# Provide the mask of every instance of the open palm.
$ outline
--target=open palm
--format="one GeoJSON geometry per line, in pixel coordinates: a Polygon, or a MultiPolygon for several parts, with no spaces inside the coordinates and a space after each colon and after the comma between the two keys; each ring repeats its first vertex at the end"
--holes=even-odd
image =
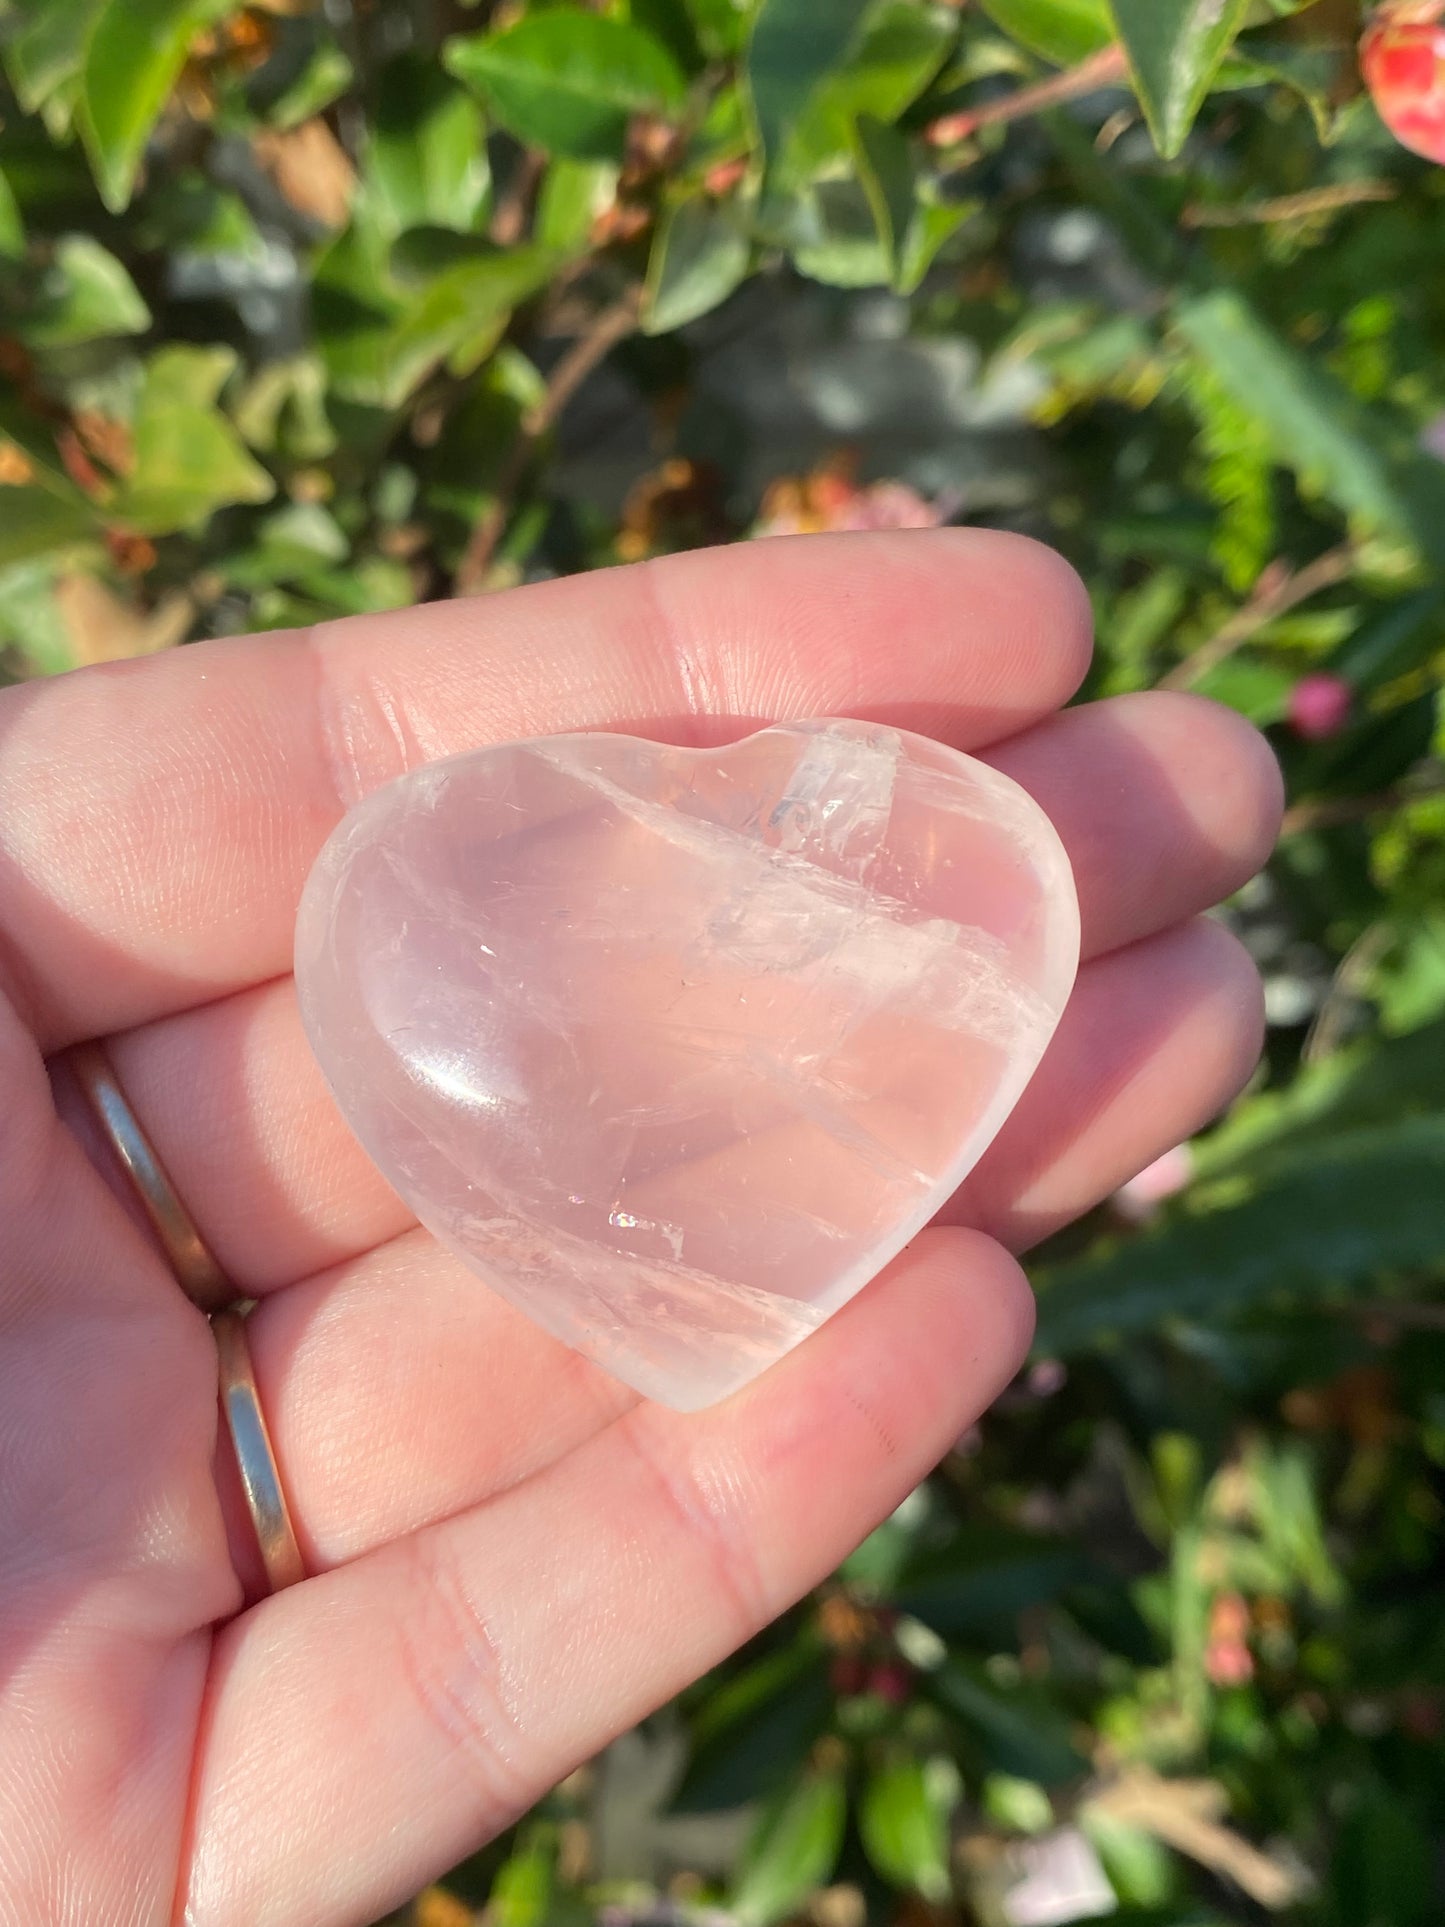
{"type": "Polygon", "coordinates": [[[920,1479],[1016,1370],[1030,1334],[1029,1294],[1010,1252],[1072,1217],[1206,1119],[1245,1078],[1259,1048],[1258,990],[1248,960],[1221,926],[1195,919],[1260,863],[1277,826],[1278,782],[1268,750],[1232,714],[1183,696],[1128,696],[1059,714],[1088,663],[1087,607],[1076,579],[1048,552],[1013,537],[946,531],[769,542],[293,634],[211,644],[4,693],[0,714],[0,1916],[37,1923],[321,1923],[370,1920],[510,1821],[573,1766],[719,1659],[817,1581],[920,1479]],[[1081,898],[1085,960],[1069,1010],[1036,1078],[990,1152],[941,1220],[817,1335],[726,1405],[686,1418],[645,1404],[493,1297],[416,1227],[342,1124],[303,1043],[289,969],[292,918],[308,864],[345,806],[407,767],[478,744],[590,726],[709,743],[783,716],[828,714],[887,720],[985,755],[1043,802],[1070,848],[1081,898]],[[263,1397],[311,1578],[244,1611],[244,1517],[217,1492],[216,1349],[107,1169],[58,1053],[96,1036],[217,1258],[258,1308],[249,1327],[263,1397]]]}

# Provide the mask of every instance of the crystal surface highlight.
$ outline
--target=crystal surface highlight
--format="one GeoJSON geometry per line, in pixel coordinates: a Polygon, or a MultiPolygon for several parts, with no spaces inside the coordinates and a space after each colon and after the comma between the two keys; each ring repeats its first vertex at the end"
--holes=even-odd
{"type": "Polygon", "coordinates": [[[1042,810],[1012,781],[967,756],[906,732],[847,720],[777,725],[722,749],[686,750],[616,735],[579,734],[486,748],[418,769],[357,805],[326,844],[302,895],[295,965],[306,1032],[343,1112],[368,1152],[424,1224],[495,1290],[644,1394],[684,1410],[710,1404],[766,1368],[854,1295],[935,1213],[989,1144],[1034,1070],[1073,985],[1079,922],[1067,856],[1042,810]]]}

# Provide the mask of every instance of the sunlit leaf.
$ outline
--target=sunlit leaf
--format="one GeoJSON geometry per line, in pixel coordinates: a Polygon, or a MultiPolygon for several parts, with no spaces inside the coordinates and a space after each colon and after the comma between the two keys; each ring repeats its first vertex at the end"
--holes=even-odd
{"type": "Polygon", "coordinates": [[[4,46],[4,60],[21,105],[28,112],[33,112],[80,69],[90,31],[107,0],[46,0],[30,7],[4,46]]]}
{"type": "Polygon", "coordinates": [[[892,1885],[915,1889],[933,1902],[944,1899],[950,1888],[947,1811],[931,1786],[924,1762],[907,1755],[894,1758],[877,1769],[865,1783],[859,1808],[859,1830],[866,1853],[875,1870],[892,1885]]]}
{"type": "Polygon", "coordinates": [[[1277,460],[1295,470],[1304,489],[1324,495],[1368,528],[1426,542],[1438,541],[1409,497],[1395,463],[1370,432],[1366,417],[1327,369],[1287,344],[1232,290],[1220,289],[1181,300],[1174,313],[1178,330],[1218,382],[1269,435],[1277,460]]]}
{"type": "Polygon", "coordinates": [[[365,177],[383,220],[397,232],[422,224],[467,231],[475,227],[486,202],[490,183],[483,117],[474,96],[440,72],[432,59],[407,54],[389,63],[379,77],[377,107],[365,164],[365,177]]]}
{"type": "Polygon", "coordinates": [[[500,122],[520,138],[556,153],[604,159],[618,156],[629,117],[639,113],[674,114],[681,105],[685,82],[673,58],[658,41],[633,24],[564,4],[526,15],[500,32],[449,41],[443,54],[446,66],[486,98],[500,122]]]}
{"type": "Polygon", "coordinates": [[[819,83],[844,61],[867,8],[868,0],[836,0],[821,9],[814,0],[763,0],[755,21],[746,57],[746,81],[761,144],[770,161],[782,155],[786,138],[802,114],[819,83]]]}
{"type": "Polygon", "coordinates": [[[4,173],[0,171],[0,257],[16,259],[23,254],[25,246],[24,222],[12,188],[4,173]]]}
{"type": "Polygon", "coordinates": [[[915,179],[909,142],[894,129],[866,115],[859,118],[854,134],[854,157],[859,179],[872,208],[880,242],[895,282],[899,279],[915,202],[915,179]]]}
{"type": "Polygon", "coordinates": [[[150,360],[132,428],[135,464],[108,512],[115,520],[143,533],[158,534],[199,526],[221,505],[267,501],[275,491],[271,475],[252,458],[234,427],[215,403],[236,362],[230,349],[173,345],[160,349],[150,360]]]}
{"type": "Polygon", "coordinates": [[[807,179],[850,153],[855,124],[861,115],[889,125],[909,107],[937,72],[957,32],[957,15],[947,7],[915,4],[913,0],[893,0],[868,15],[864,29],[844,61],[825,76],[815,89],[797,124],[787,132],[780,164],[790,178],[807,179]]]}
{"type": "Polygon", "coordinates": [[[992,20],[1025,47],[1062,66],[1081,62],[1110,42],[1116,33],[1106,0],[981,0],[982,9],[992,20]]]}
{"type": "MultiPolygon", "coordinates": [[[[329,41],[324,41],[299,73],[267,109],[267,119],[273,125],[284,128],[297,126],[327,108],[351,86],[355,75],[350,61],[340,47],[329,41]]],[[[383,92],[381,99],[383,107],[387,96],[383,92]]]]}
{"type": "Polygon", "coordinates": [[[746,275],[752,250],[744,211],[734,202],[692,194],[672,203],[657,231],[650,255],[642,311],[643,331],[653,334],[672,332],[714,309],[732,293],[746,275]]]}
{"type": "Polygon", "coordinates": [[[743,1855],[731,1898],[732,1913],[747,1927],[765,1927],[788,1914],[815,1889],[828,1883],[841,1848],[846,1814],[846,1794],[841,1772],[817,1770],[805,1774],[765,1815],[743,1855]]]}
{"type": "Polygon", "coordinates": [[[75,544],[99,533],[95,511],[86,503],[65,498],[52,491],[29,485],[0,487],[0,567],[6,568],[75,544]]]}
{"type": "Polygon", "coordinates": [[[142,333],[151,321],[149,310],[122,264],[95,240],[84,234],[62,236],[38,282],[34,307],[23,326],[24,337],[31,346],[41,348],[71,346],[101,338],[142,333]]]}
{"type": "Polygon", "coordinates": [[[1108,0],[1118,35],[1125,48],[1134,80],[1152,135],[1161,153],[1170,158],[1180,151],[1216,72],[1248,15],[1249,0],[1108,0]]]}
{"type": "Polygon", "coordinates": [[[81,84],[81,128],[105,205],[117,211],[128,202],[150,133],[167,100],[195,34],[225,9],[225,0],[105,0],[86,43],[81,84]]]}

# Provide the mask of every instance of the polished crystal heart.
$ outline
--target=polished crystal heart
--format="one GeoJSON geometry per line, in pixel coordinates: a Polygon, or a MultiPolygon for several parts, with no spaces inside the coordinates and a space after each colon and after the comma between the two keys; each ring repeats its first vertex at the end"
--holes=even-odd
{"type": "Polygon", "coordinates": [[[1079,925],[1069,862],[1049,821],[1023,790],[982,763],[916,735],[860,722],[779,724],[724,748],[692,751],[616,735],[579,733],[478,750],[415,770],[354,807],[326,845],[303,892],[295,967],[306,1031],[341,1109],[377,1165],[429,1229],[495,1290],[642,1393],[684,1410],[709,1404],[765,1369],[853,1296],[936,1212],[992,1140],[1037,1065],[1072,987],[1079,925]]]}

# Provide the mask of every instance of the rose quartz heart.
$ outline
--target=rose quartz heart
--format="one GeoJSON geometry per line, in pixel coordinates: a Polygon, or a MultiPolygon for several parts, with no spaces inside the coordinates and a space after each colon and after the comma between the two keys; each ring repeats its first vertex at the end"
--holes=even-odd
{"type": "Polygon", "coordinates": [[[306,1031],[337,1100],[363,1145],[423,1223],[493,1288],[642,1393],[684,1410],[702,1407],[752,1378],[848,1301],[937,1211],[994,1137],[1038,1063],[1073,984],[1079,923],[1069,864],[1051,823],[1021,788],[981,763],[916,735],[848,720],[777,725],[724,748],[700,752],[602,733],[562,736],[475,751],[416,770],[356,806],[327,843],[303,892],[295,965],[306,1031]]]}

